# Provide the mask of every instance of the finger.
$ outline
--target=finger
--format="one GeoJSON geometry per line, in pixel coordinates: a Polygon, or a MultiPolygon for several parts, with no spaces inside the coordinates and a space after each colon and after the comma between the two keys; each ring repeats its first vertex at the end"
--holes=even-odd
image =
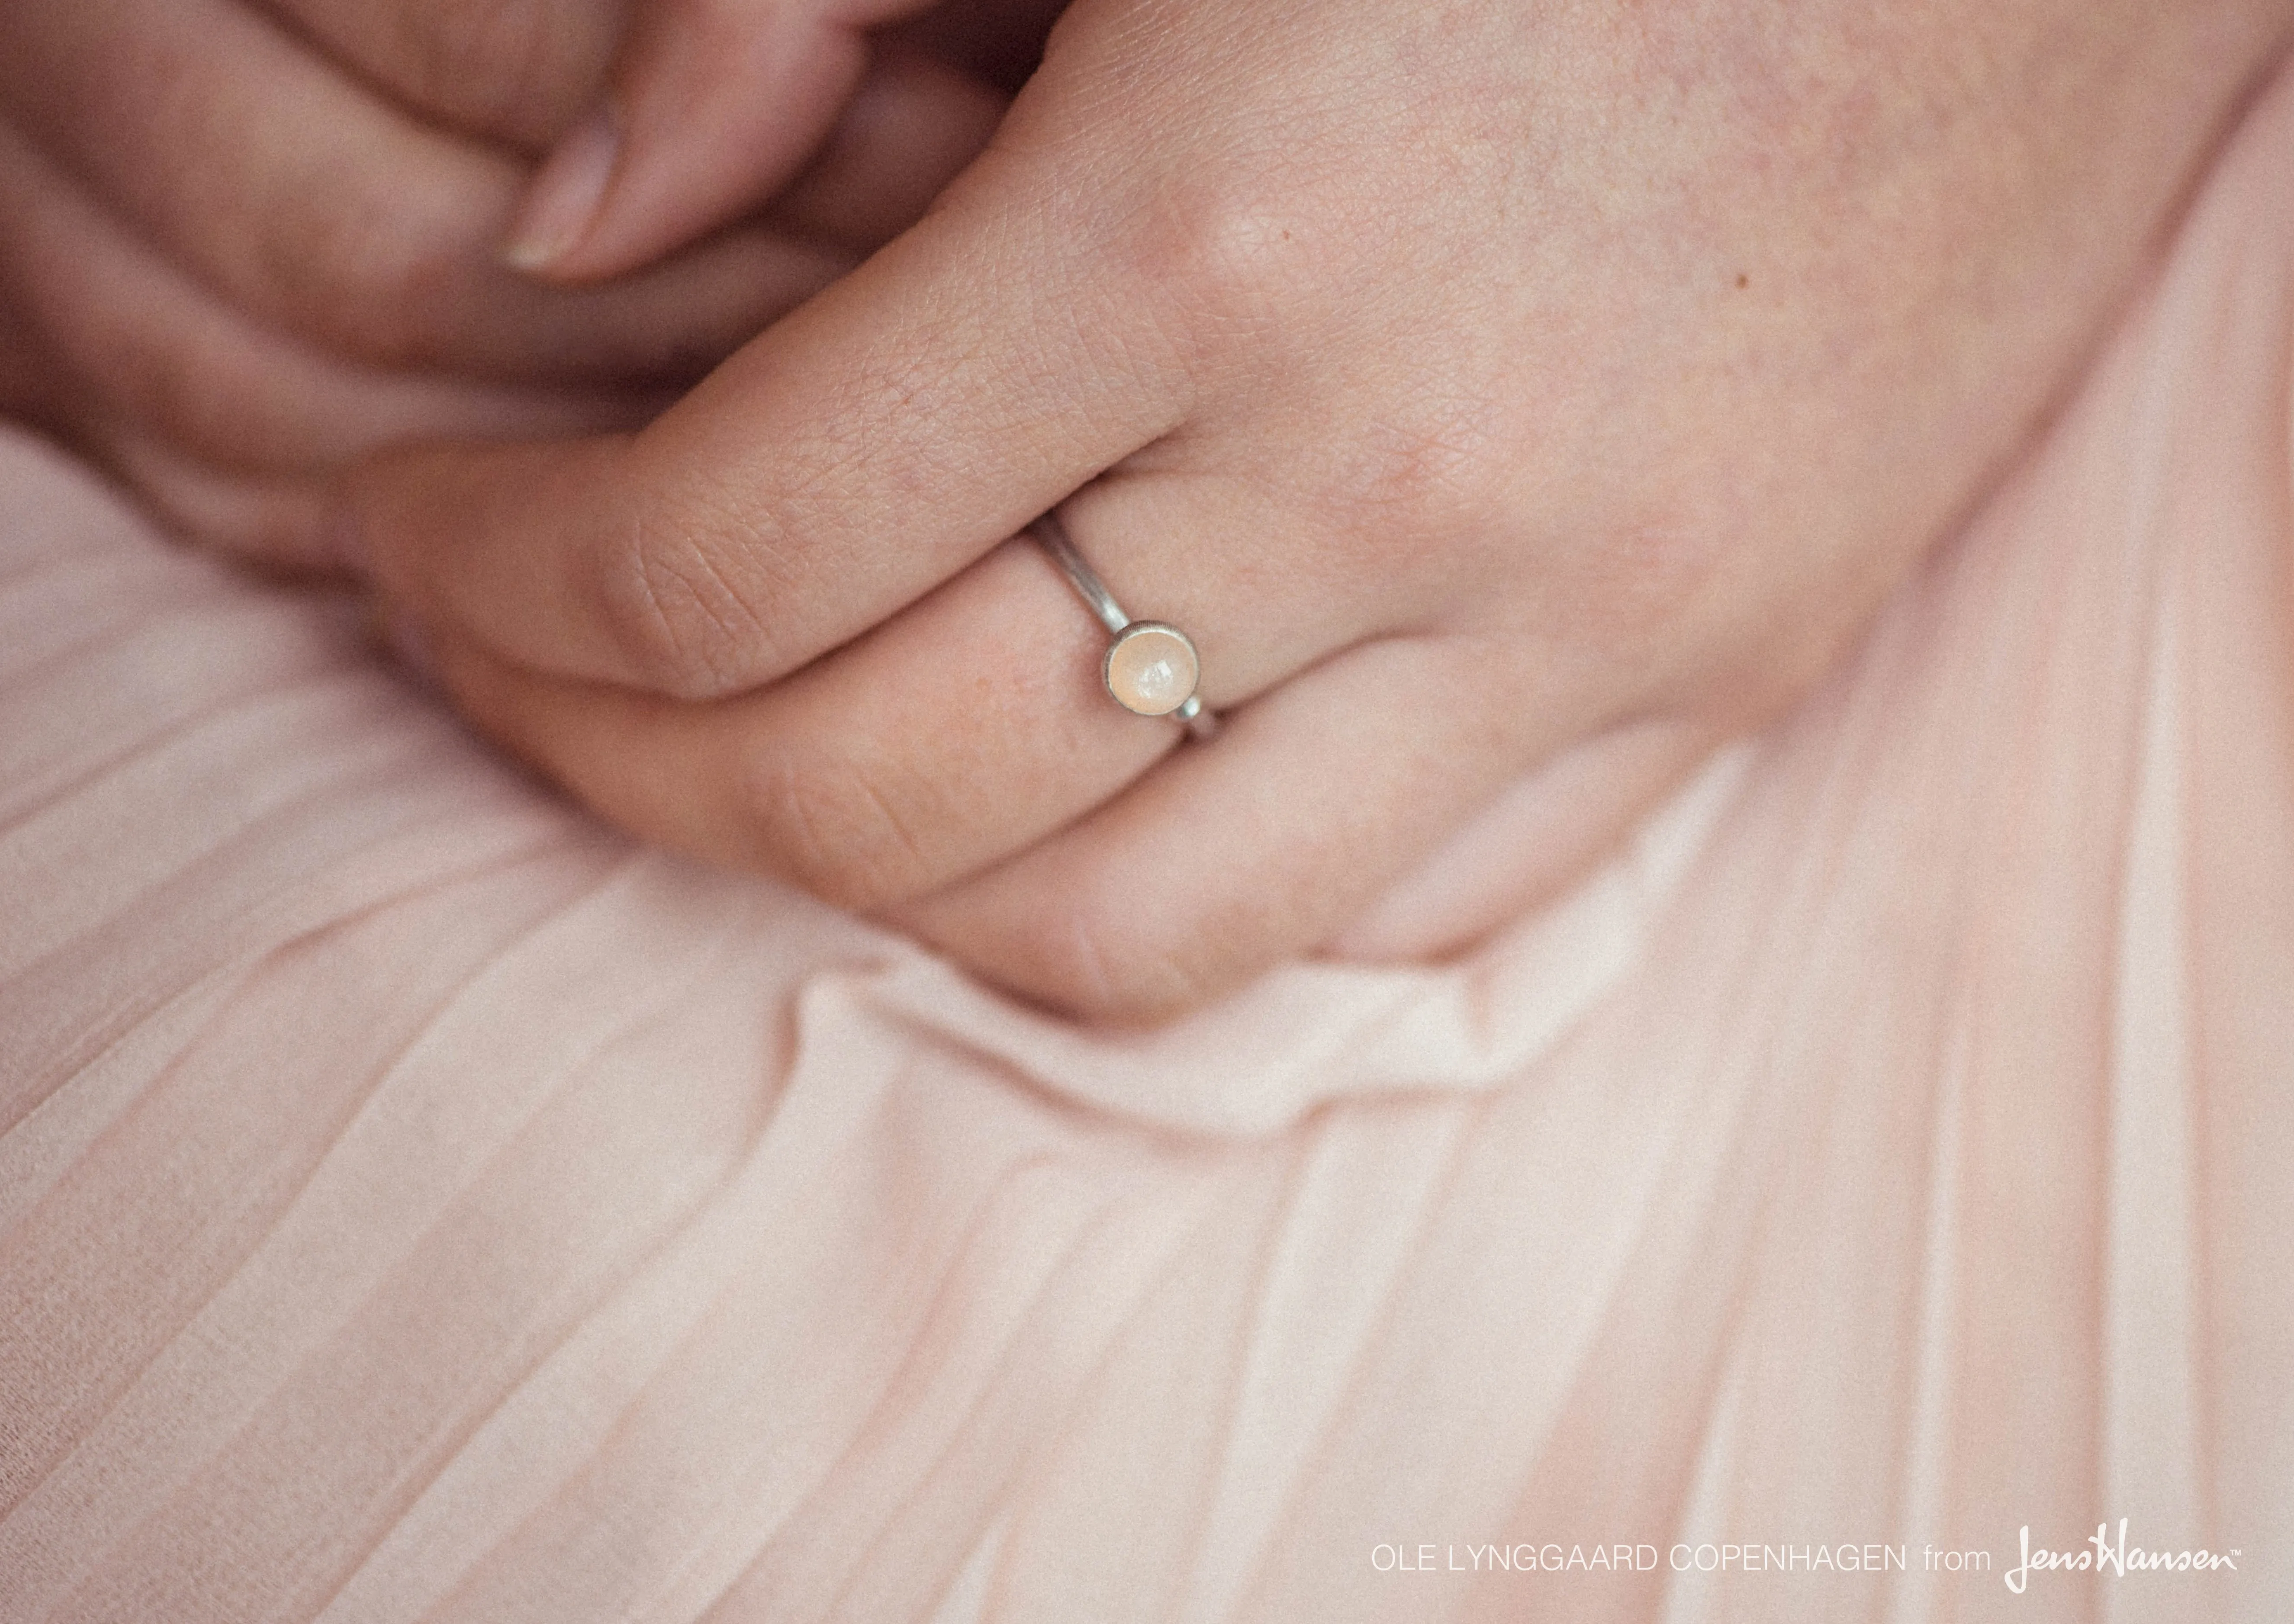
{"type": "Polygon", "coordinates": [[[1228,425],[1222,423],[1200,434],[1192,426],[1125,463],[1060,505],[1059,516],[1067,532],[1125,611],[1135,618],[1163,620],[1185,629],[1201,648],[1206,698],[1223,708],[1257,693],[1257,685],[1232,686],[1240,672],[1265,671],[1269,680],[1289,675],[1354,642],[1445,623],[1456,584],[1438,566],[1443,549],[1391,524],[1367,526],[1355,516],[1306,504],[1251,459],[1234,467],[1228,425]],[[1418,553],[1417,568],[1396,568],[1396,557],[1418,553]]]}
{"type": "Polygon", "coordinates": [[[774,199],[765,221],[790,235],[873,249],[916,223],[946,186],[984,150],[1008,104],[983,82],[911,51],[880,51],[859,90],[844,109],[825,147],[791,186],[774,199]]]}
{"type": "Polygon", "coordinates": [[[772,873],[840,905],[865,910],[924,891],[1030,841],[1119,791],[1184,736],[1177,725],[1123,713],[1096,686],[1096,663],[1106,639],[1034,548],[1021,542],[998,552],[858,642],[775,686],[727,700],[695,702],[533,676],[487,656],[466,642],[399,626],[399,638],[426,651],[432,675],[481,727],[610,820],[640,836],[729,866],[772,873]]]}
{"type": "Polygon", "coordinates": [[[721,697],[784,675],[915,601],[1097,473],[1167,433],[1185,416],[1192,390],[1151,269],[1089,242],[1050,199],[1078,195],[1037,151],[989,154],[959,180],[946,206],[758,339],[633,440],[508,449],[440,448],[383,461],[352,483],[351,511],[382,585],[419,618],[453,627],[511,662],[546,673],[627,684],[685,697],[721,697]]]}
{"type": "Polygon", "coordinates": [[[1325,941],[1524,771],[1584,727],[1588,710],[1521,680],[1513,702],[1494,702],[1493,674],[1522,670],[1515,657],[1498,658],[1476,639],[1395,639],[1361,646],[1273,690],[1241,712],[1211,746],[1179,752],[1090,816],[984,874],[893,911],[892,917],[988,978],[1069,1013],[1125,1024],[1158,1019],[1232,991],[1275,963],[1325,941]]]}
{"type": "MultiPolygon", "coordinates": [[[[937,889],[1032,844],[1111,797],[1181,736],[1176,724],[1133,716],[1107,694],[1102,672],[1108,635],[1043,550],[1023,540],[1001,548],[897,616],[778,683],[725,701],[687,705],[617,689],[540,678],[457,649],[448,686],[488,731],[631,831],[736,866],[763,867],[845,905],[868,909],[937,889]]],[[[1148,499],[1151,510],[1176,514],[1197,572],[1217,580],[1216,589],[1190,593],[1189,629],[1205,662],[1202,697],[1216,709],[1243,702],[1366,632],[1385,605],[1300,595],[1292,582],[1224,567],[1250,510],[1175,509],[1148,499]]],[[[1113,553],[1112,578],[1145,584],[1147,597],[1126,596],[1141,618],[1174,618],[1152,583],[1174,572],[1113,553]]]]}
{"type": "Polygon", "coordinates": [[[409,435],[514,436],[588,432],[645,420],[667,402],[652,393],[515,386],[443,376],[386,371],[323,353],[232,308],[124,232],[9,130],[0,126],[0,215],[14,222],[0,246],[0,283],[9,307],[34,327],[49,362],[53,395],[70,397],[69,417],[84,426],[131,426],[194,459],[255,473],[312,473],[409,435]]]}
{"type": "Polygon", "coordinates": [[[224,296],[308,339],[382,365],[439,367],[524,379],[690,374],[842,270],[846,255],[752,231],[735,234],[621,285],[582,291],[543,288],[498,264],[497,247],[525,171],[510,156],[446,136],[386,105],[241,6],[216,0],[77,0],[76,4],[0,6],[0,85],[27,136],[126,218],[136,231],[183,261],[224,296]]]}
{"type": "Polygon", "coordinates": [[[186,456],[180,448],[134,426],[77,413],[61,426],[69,439],[99,465],[111,471],[143,501],[173,536],[260,564],[296,574],[328,573],[332,563],[325,547],[326,482],[309,474],[255,472],[220,467],[186,456]]]}
{"type": "Polygon", "coordinates": [[[866,72],[869,52],[862,29],[925,4],[928,0],[800,0],[764,6],[747,0],[647,0],[635,12],[613,68],[611,93],[563,137],[533,181],[509,235],[505,256],[516,267],[563,282],[591,281],[624,273],[746,214],[781,191],[818,149],[866,72]]]}
{"type": "Polygon", "coordinates": [[[624,0],[268,0],[268,4],[336,58],[409,106],[457,127],[537,150],[554,142],[599,94],[629,8],[624,0]]]}

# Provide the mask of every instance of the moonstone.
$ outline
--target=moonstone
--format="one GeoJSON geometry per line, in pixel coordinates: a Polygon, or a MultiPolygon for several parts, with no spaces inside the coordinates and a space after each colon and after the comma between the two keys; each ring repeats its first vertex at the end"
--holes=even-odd
{"type": "Polygon", "coordinates": [[[1197,654],[1191,642],[1175,629],[1156,622],[1138,622],[1126,629],[1110,646],[1105,662],[1105,680],[1110,692],[1125,708],[1141,715],[1162,717],[1180,708],[1195,691],[1200,675],[1197,654]]]}

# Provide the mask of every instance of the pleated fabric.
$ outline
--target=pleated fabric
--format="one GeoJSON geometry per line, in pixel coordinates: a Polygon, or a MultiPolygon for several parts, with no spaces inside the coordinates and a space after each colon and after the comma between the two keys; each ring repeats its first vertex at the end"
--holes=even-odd
{"type": "Polygon", "coordinates": [[[1080,1620],[2281,1620],[2294,1604],[2294,83],[2278,86],[2222,158],[2160,270],[2047,438],[1798,713],[1717,761],[1598,874],[1448,964],[1292,966],[1228,1004],[1153,1035],[1095,1035],[1013,1006],[901,940],[779,889],[631,848],[508,768],[372,658],[345,603],[265,588],[171,548],[63,457],[24,437],[0,442],[0,1619],[172,1624],[1080,1620]],[[2074,1553],[2124,1520],[2129,1547],[2229,1555],[2209,1571],[2013,1571],[2030,1545],[2074,1553]]]}

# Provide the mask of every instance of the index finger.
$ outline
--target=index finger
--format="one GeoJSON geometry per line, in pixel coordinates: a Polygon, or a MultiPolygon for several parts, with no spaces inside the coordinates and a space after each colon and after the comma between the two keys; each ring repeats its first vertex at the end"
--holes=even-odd
{"type": "Polygon", "coordinates": [[[437,448],[404,453],[368,467],[351,484],[355,546],[385,591],[419,620],[437,619],[529,669],[698,698],[738,692],[796,668],[915,600],[1100,472],[1168,431],[1186,415],[1188,380],[1141,276],[1055,199],[1089,195],[1056,150],[1005,148],[976,162],[932,215],[762,335],[640,434],[549,446],[437,448]]]}

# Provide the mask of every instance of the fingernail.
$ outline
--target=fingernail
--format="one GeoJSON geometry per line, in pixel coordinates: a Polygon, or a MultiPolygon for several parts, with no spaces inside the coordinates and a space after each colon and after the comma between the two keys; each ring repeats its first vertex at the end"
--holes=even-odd
{"type": "Polygon", "coordinates": [[[620,127],[609,103],[602,106],[561,142],[533,180],[501,252],[506,264],[526,272],[545,270],[565,257],[583,239],[597,214],[617,161],[621,142],[620,127]]]}

